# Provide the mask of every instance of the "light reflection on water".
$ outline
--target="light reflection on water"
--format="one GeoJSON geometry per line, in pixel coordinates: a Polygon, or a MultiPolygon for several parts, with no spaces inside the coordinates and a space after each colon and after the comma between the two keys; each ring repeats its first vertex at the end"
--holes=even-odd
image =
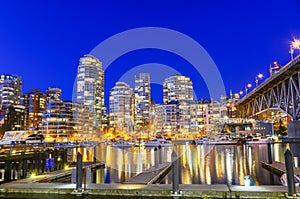
{"type": "MultiPolygon", "coordinates": [[[[173,148],[180,157],[180,168],[178,172],[181,173],[180,179],[180,183],[185,184],[225,184],[244,185],[244,176],[249,175],[253,180],[255,185],[265,185],[280,184],[279,177],[262,168],[260,162],[263,161],[268,161],[267,145],[255,145],[251,146],[247,145],[218,145],[214,146],[208,145],[193,145],[184,144],[171,147],[163,147],[157,151],[161,153],[163,162],[171,162],[171,155],[173,148]]],[[[125,149],[113,147],[110,145],[102,144],[96,147],[96,151],[92,148],[81,148],[73,150],[74,158],[78,151],[82,153],[84,161],[91,162],[96,154],[96,160],[106,162],[107,167],[104,169],[99,169],[95,172],[94,179],[94,183],[121,183],[141,172],[155,165],[154,148],[125,148],[125,149]]],[[[300,149],[298,145],[273,144],[272,147],[274,161],[284,162],[284,152],[286,147],[290,147],[293,154],[299,154],[300,149]]],[[[171,184],[171,172],[163,179],[162,183],[171,184]]]]}

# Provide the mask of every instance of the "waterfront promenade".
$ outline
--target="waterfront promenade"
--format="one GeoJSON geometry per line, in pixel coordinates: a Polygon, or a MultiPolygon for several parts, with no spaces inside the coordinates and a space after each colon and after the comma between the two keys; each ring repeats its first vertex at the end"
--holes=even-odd
{"type": "MultiPolygon", "coordinates": [[[[29,183],[13,182],[0,185],[0,194],[23,194],[24,198],[28,195],[28,198],[34,194],[47,194],[47,198],[57,194],[66,196],[67,197],[74,195],[74,194],[86,196],[105,196],[104,198],[132,197],[135,198],[141,197],[158,198],[173,198],[171,193],[172,189],[172,185],[156,184],[147,185],[121,184],[87,184],[87,190],[80,193],[75,193],[76,184],[55,183],[29,183]]],[[[281,186],[251,186],[249,187],[243,186],[222,184],[218,185],[205,185],[195,184],[185,185],[181,184],[180,186],[181,195],[178,195],[179,198],[286,198],[287,187],[281,186]]],[[[297,186],[297,192],[299,192],[300,188],[297,186]]]]}

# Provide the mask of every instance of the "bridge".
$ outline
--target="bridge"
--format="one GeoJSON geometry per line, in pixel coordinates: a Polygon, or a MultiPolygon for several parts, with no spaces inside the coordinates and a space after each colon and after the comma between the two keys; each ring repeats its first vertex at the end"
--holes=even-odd
{"type": "Polygon", "coordinates": [[[267,112],[270,111],[280,111],[286,114],[290,117],[292,121],[288,123],[288,132],[295,132],[288,135],[294,137],[295,133],[300,136],[300,127],[300,121],[299,123],[300,115],[300,55],[296,57],[284,66],[276,73],[272,75],[267,79],[242,98],[238,103],[237,108],[241,118],[253,118],[268,117],[267,112]]]}

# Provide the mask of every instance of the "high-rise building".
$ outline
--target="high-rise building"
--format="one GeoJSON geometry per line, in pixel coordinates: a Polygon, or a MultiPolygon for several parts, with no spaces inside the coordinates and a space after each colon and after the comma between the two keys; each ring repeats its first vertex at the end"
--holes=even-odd
{"type": "Polygon", "coordinates": [[[118,129],[123,130],[131,130],[131,129],[133,125],[133,118],[131,112],[131,108],[133,92],[129,85],[123,82],[117,82],[115,86],[111,89],[110,94],[110,107],[109,111],[110,125],[118,129]]]}
{"type": "Polygon", "coordinates": [[[22,92],[22,80],[21,76],[16,75],[12,75],[4,74],[0,76],[0,108],[2,111],[2,117],[8,110],[8,108],[9,106],[18,105],[20,104],[20,99],[22,92]]]}
{"type": "Polygon", "coordinates": [[[7,111],[4,117],[4,123],[2,127],[2,133],[6,132],[4,131],[9,131],[24,130],[24,123],[25,111],[25,107],[20,105],[12,105],[7,108],[7,111]]]}
{"type": "Polygon", "coordinates": [[[137,125],[147,125],[149,124],[150,116],[150,107],[151,99],[150,80],[150,74],[148,73],[141,73],[135,76],[135,84],[134,91],[136,98],[136,106],[137,104],[136,111],[136,117],[135,121],[137,125]]]}
{"type": "Polygon", "coordinates": [[[76,99],[77,103],[80,103],[87,107],[89,111],[93,114],[93,125],[94,129],[98,129],[101,127],[103,114],[104,110],[104,73],[102,69],[102,63],[95,57],[91,55],[84,55],[84,57],[80,58],[78,68],[77,78],[76,83],[77,88],[76,93],[76,99]]]}
{"type": "Polygon", "coordinates": [[[35,130],[39,128],[41,124],[43,116],[43,112],[45,111],[46,107],[46,95],[39,90],[37,89],[31,89],[29,93],[26,93],[22,95],[21,99],[21,103],[25,108],[25,122],[24,120],[26,130],[35,130]]]}
{"type": "Polygon", "coordinates": [[[51,101],[62,101],[62,90],[60,88],[50,87],[49,87],[46,92],[46,102],[47,106],[51,101]]]}
{"type": "Polygon", "coordinates": [[[163,100],[164,104],[166,104],[173,101],[188,100],[194,100],[193,93],[193,85],[191,79],[188,77],[180,75],[176,75],[166,78],[163,84],[163,100]]]}

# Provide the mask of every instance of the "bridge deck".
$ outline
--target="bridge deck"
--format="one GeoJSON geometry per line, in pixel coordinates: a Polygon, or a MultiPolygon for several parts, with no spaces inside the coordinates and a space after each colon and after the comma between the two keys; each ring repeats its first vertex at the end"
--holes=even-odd
{"type": "MultiPolygon", "coordinates": [[[[280,176],[284,174],[286,171],[286,167],[284,163],[278,162],[274,162],[271,164],[267,163],[262,161],[261,163],[263,168],[264,168],[270,171],[275,174],[280,176]]],[[[294,175],[300,176],[300,168],[298,168],[294,167],[294,175]]]]}
{"type": "Polygon", "coordinates": [[[139,174],[129,179],[128,181],[124,182],[124,184],[154,184],[158,179],[163,177],[168,173],[171,168],[171,163],[164,163],[158,165],[158,168],[155,168],[155,166],[153,166],[139,174]]]}

